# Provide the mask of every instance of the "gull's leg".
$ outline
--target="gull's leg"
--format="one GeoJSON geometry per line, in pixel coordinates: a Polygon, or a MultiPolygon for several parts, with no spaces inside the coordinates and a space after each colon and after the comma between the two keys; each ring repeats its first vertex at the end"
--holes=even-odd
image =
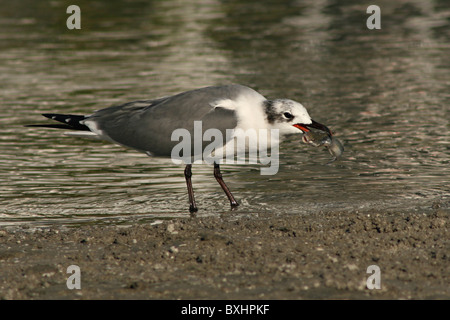
{"type": "Polygon", "coordinates": [[[218,165],[215,161],[214,163],[214,176],[227,196],[230,202],[231,208],[233,209],[237,207],[239,205],[235,199],[232,194],[223,180],[219,164],[218,165]]]}
{"type": "Polygon", "coordinates": [[[189,209],[190,212],[196,212],[198,209],[196,205],[194,195],[191,178],[192,176],[191,168],[192,166],[191,164],[187,164],[185,168],[184,173],[186,181],[189,199],[190,206],[189,209]]]}

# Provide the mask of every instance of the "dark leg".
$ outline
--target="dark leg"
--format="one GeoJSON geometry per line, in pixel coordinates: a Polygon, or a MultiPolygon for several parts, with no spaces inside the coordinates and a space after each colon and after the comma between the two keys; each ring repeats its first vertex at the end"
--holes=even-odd
{"type": "Polygon", "coordinates": [[[196,205],[194,195],[191,178],[192,176],[191,168],[192,166],[191,164],[187,164],[185,168],[184,173],[186,181],[189,199],[190,206],[189,209],[190,212],[196,212],[198,209],[196,205]]]}
{"type": "Polygon", "coordinates": [[[215,163],[214,164],[214,176],[227,196],[230,202],[231,208],[233,209],[237,207],[239,205],[235,199],[232,194],[223,180],[219,164],[215,163]]]}

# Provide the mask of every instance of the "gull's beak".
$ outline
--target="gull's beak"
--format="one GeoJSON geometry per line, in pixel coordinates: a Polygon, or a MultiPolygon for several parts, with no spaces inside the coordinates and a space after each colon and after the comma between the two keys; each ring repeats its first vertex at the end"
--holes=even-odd
{"type": "Polygon", "coordinates": [[[309,130],[313,128],[327,133],[331,138],[332,134],[332,133],[330,129],[324,125],[312,120],[312,123],[310,124],[305,124],[299,123],[292,125],[295,127],[299,129],[305,133],[311,131],[309,130]]]}

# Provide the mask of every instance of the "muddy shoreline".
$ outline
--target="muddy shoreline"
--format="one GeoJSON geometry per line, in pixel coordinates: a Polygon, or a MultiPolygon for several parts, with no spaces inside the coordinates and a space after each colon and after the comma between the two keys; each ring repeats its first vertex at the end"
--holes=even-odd
{"type": "Polygon", "coordinates": [[[278,216],[266,213],[250,217],[240,217],[234,213],[213,217],[196,217],[122,226],[106,225],[86,225],[75,227],[0,227],[0,299],[450,299],[449,209],[437,204],[430,212],[386,212],[373,210],[365,212],[323,212],[312,215],[288,215],[278,216]],[[366,283],[368,277],[367,268],[371,265],[379,266],[381,274],[381,289],[368,289],[366,283]],[[81,289],[68,290],[66,282],[69,276],[66,269],[71,265],[79,265],[81,289]]]}

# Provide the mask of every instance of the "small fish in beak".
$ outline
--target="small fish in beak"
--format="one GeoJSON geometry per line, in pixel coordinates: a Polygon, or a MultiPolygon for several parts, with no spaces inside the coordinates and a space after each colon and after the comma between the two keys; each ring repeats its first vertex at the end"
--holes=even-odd
{"type": "Polygon", "coordinates": [[[342,143],[328,132],[319,130],[310,130],[305,132],[302,138],[303,142],[311,145],[317,147],[325,146],[333,157],[333,158],[327,165],[337,160],[342,154],[344,150],[342,143]]]}

